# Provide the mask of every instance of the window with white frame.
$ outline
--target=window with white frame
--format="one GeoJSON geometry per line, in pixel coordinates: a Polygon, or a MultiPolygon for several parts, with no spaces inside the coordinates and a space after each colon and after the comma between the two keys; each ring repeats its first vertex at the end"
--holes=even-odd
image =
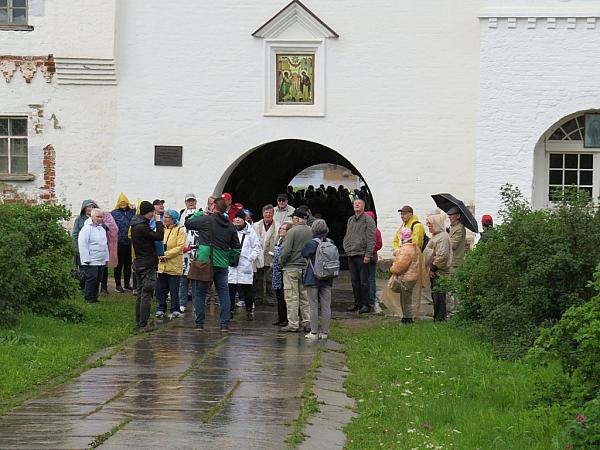
{"type": "Polygon", "coordinates": [[[27,25],[28,20],[27,13],[27,0],[0,0],[0,25],[27,25]]]}
{"type": "Polygon", "coordinates": [[[28,174],[28,121],[27,117],[0,117],[0,174],[28,174]]]}
{"type": "Polygon", "coordinates": [[[572,188],[589,193],[594,199],[600,195],[600,153],[600,148],[584,148],[585,128],[585,113],[579,113],[565,118],[550,130],[544,144],[545,152],[546,190],[545,197],[547,202],[551,203],[562,199],[566,189],[572,188]]]}

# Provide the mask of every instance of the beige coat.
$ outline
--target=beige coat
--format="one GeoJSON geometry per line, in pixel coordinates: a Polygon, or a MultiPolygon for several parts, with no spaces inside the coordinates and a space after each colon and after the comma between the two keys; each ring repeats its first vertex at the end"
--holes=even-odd
{"type": "Polygon", "coordinates": [[[449,235],[444,230],[431,237],[424,251],[426,269],[432,269],[434,265],[438,275],[449,275],[452,264],[452,247],[449,235]]]}
{"type": "Polygon", "coordinates": [[[259,258],[257,264],[257,268],[268,267],[272,266],[273,253],[278,235],[278,231],[274,219],[268,231],[265,231],[264,220],[261,220],[253,225],[257,234],[263,250],[262,258],[259,258]]]}
{"type": "Polygon", "coordinates": [[[402,245],[395,253],[394,261],[390,269],[391,273],[398,276],[403,281],[417,281],[419,278],[421,269],[420,261],[421,253],[417,245],[411,242],[409,242],[402,245]]]}

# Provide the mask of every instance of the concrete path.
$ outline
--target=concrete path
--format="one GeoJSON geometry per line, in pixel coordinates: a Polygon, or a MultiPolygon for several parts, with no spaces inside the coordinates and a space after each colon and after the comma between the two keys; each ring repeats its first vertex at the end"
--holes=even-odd
{"type": "Polygon", "coordinates": [[[300,333],[279,333],[271,323],[274,315],[273,308],[268,311],[257,311],[255,322],[246,322],[244,317],[231,323],[229,337],[222,337],[218,330],[215,306],[209,309],[206,331],[200,332],[193,329],[193,314],[189,313],[170,325],[141,339],[131,341],[123,350],[100,367],[94,368],[46,395],[28,402],[0,419],[0,449],[63,449],[88,448],[100,436],[107,433],[102,449],[149,448],[208,449],[282,449],[300,408],[304,378],[317,346],[308,344],[300,333]]]}

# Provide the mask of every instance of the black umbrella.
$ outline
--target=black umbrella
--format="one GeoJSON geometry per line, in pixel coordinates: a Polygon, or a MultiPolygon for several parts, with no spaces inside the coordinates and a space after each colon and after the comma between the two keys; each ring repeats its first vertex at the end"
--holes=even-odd
{"type": "Polygon", "coordinates": [[[478,225],[477,221],[462,201],[457,199],[449,193],[438,193],[431,196],[438,207],[442,210],[447,213],[451,208],[456,207],[459,209],[461,214],[460,221],[464,226],[474,232],[478,233],[478,225]]]}

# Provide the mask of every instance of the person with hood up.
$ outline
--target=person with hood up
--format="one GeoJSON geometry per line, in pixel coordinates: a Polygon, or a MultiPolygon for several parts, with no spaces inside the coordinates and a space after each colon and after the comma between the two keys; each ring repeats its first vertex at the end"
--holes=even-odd
{"type": "Polygon", "coordinates": [[[148,331],[152,330],[147,326],[151,308],[151,301],[153,293],[155,289],[158,258],[155,242],[159,241],[162,243],[164,236],[164,228],[160,214],[155,209],[151,203],[147,201],[142,201],[139,208],[139,214],[134,217],[131,221],[131,239],[135,255],[134,266],[138,283],[138,292],[136,302],[136,321],[139,330],[148,331]],[[155,222],[155,230],[151,229],[150,224],[151,217],[155,222]]]}
{"type": "MultiPolygon", "coordinates": [[[[382,247],[383,244],[381,231],[376,226],[376,241],[374,249],[374,255],[369,264],[369,295],[370,305],[374,313],[378,314],[382,312],[377,300],[376,291],[376,277],[378,258],[378,252],[382,247]]],[[[377,225],[376,217],[374,212],[370,211],[365,211],[365,213],[373,219],[377,225]]]]}
{"type": "Polygon", "coordinates": [[[78,245],[79,253],[82,269],[85,275],[84,288],[84,296],[87,303],[98,303],[98,293],[100,281],[106,264],[109,259],[109,255],[106,231],[102,224],[102,211],[97,208],[93,208],[90,213],[90,217],[84,222],[84,226],[78,231],[78,245]]]}
{"type": "Polygon", "coordinates": [[[414,316],[413,311],[413,307],[412,294],[414,286],[420,281],[421,265],[421,252],[417,245],[412,242],[412,233],[410,228],[403,228],[400,233],[401,245],[394,255],[394,260],[389,272],[398,277],[401,289],[400,292],[400,301],[403,315],[401,323],[413,323],[414,316]]]}
{"type": "Polygon", "coordinates": [[[167,305],[167,294],[170,293],[171,308],[170,309],[170,319],[181,316],[179,292],[182,269],[183,250],[185,243],[186,235],[184,230],[178,226],[179,214],[174,210],[166,210],[163,218],[164,232],[164,255],[159,257],[157,283],[156,289],[158,304],[156,315],[157,318],[163,318],[167,305]]]}
{"type": "Polygon", "coordinates": [[[435,287],[439,282],[439,277],[443,275],[449,275],[451,270],[453,256],[450,238],[445,228],[445,216],[441,214],[434,214],[427,217],[427,226],[432,236],[427,245],[424,251],[425,263],[431,283],[434,312],[434,321],[442,321],[446,320],[446,293],[435,292],[435,287]]]}
{"type": "MultiPolygon", "coordinates": [[[[79,234],[85,223],[87,219],[91,217],[91,212],[93,208],[98,208],[97,202],[90,199],[85,199],[82,203],[79,215],[76,218],[73,225],[71,234],[72,234],[73,241],[75,252],[74,260],[73,262],[75,267],[82,269],[82,266],[80,260],[78,242],[78,238],[79,234]]],[[[81,283],[80,289],[83,290],[85,284],[81,283]]]]}
{"type": "MultiPolygon", "coordinates": [[[[231,302],[228,285],[228,267],[240,250],[240,244],[237,231],[231,222],[226,212],[227,204],[224,198],[217,198],[215,202],[215,214],[204,215],[199,212],[185,222],[186,229],[198,231],[198,248],[196,252],[196,260],[202,262],[211,262],[213,269],[213,281],[219,297],[220,309],[220,328],[222,333],[228,333],[228,326],[231,316],[231,302]]],[[[205,305],[209,282],[194,280],[191,288],[196,291],[193,295],[194,306],[196,317],[195,321],[197,330],[203,330],[205,317],[205,305]]]]}
{"type": "Polygon", "coordinates": [[[257,260],[262,253],[262,248],[257,234],[251,224],[246,221],[246,215],[244,211],[238,211],[233,222],[237,232],[237,237],[241,245],[241,249],[238,266],[230,267],[228,274],[229,292],[230,298],[234,298],[238,289],[245,304],[246,312],[246,319],[249,321],[253,320],[253,294],[252,289],[257,260]]]}
{"type": "Polygon", "coordinates": [[[115,208],[111,213],[118,227],[117,257],[118,261],[114,271],[114,275],[116,290],[122,293],[126,290],[132,291],[131,282],[131,266],[132,262],[131,241],[128,235],[131,221],[135,215],[135,209],[131,207],[129,200],[123,192],[120,193],[115,208]]]}

